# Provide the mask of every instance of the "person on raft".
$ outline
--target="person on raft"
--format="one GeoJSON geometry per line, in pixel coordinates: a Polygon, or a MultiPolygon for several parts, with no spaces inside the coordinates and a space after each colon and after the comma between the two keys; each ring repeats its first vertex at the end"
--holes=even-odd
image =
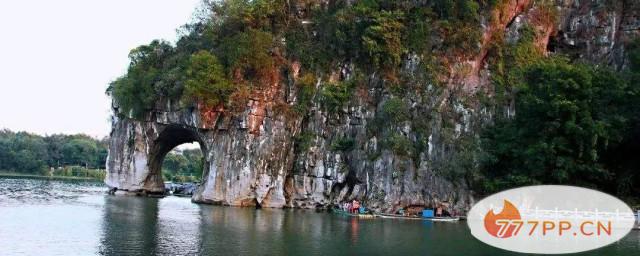
{"type": "Polygon", "coordinates": [[[351,212],[357,214],[360,207],[360,202],[354,199],[352,205],[352,207],[351,212]]]}

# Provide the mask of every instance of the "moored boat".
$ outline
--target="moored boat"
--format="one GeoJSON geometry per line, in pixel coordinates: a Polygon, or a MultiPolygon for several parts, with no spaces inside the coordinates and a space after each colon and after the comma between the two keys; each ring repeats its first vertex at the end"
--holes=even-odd
{"type": "Polygon", "coordinates": [[[376,217],[384,218],[389,219],[398,219],[417,220],[424,220],[425,218],[418,216],[406,216],[397,214],[393,214],[375,213],[376,217]]]}
{"type": "Polygon", "coordinates": [[[415,220],[421,220],[439,222],[456,222],[460,220],[462,218],[458,217],[433,217],[411,216],[407,216],[396,214],[385,214],[375,213],[376,217],[388,219],[394,219],[415,220]]]}
{"type": "Polygon", "coordinates": [[[460,218],[458,217],[433,217],[431,218],[425,218],[425,220],[428,220],[436,222],[456,222],[460,220],[460,218]]]}
{"type": "Polygon", "coordinates": [[[332,212],[339,215],[352,217],[365,219],[369,219],[377,217],[376,215],[368,213],[350,213],[346,211],[338,209],[333,209],[332,212]]]}

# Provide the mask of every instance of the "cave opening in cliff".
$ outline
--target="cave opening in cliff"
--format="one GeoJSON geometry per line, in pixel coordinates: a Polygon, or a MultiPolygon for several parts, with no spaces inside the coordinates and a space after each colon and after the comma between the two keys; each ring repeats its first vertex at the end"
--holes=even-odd
{"type": "MultiPolygon", "coordinates": [[[[204,173],[206,173],[207,164],[205,159],[206,151],[205,145],[198,130],[194,128],[181,126],[169,126],[160,133],[149,155],[149,160],[150,176],[154,176],[162,180],[161,184],[167,182],[185,184],[194,184],[200,182],[204,173]]],[[[165,185],[165,192],[168,188],[171,192],[189,195],[193,194],[196,186],[177,186],[165,185]]]]}

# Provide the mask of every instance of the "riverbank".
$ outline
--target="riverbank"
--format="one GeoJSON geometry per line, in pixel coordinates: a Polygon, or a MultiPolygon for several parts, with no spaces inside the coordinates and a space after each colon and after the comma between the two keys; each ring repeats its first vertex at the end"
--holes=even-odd
{"type": "Polygon", "coordinates": [[[21,178],[40,179],[63,180],[68,180],[91,181],[95,181],[99,182],[103,180],[97,178],[91,177],[87,177],[65,176],[49,176],[33,174],[28,174],[12,172],[0,171],[0,177],[7,178],[21,178]]]}

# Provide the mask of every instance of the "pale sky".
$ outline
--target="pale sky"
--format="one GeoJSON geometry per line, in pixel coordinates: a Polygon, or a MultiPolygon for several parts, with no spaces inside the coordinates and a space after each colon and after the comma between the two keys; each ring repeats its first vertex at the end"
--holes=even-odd
{"type": "Polygon", "coordinates": [[[193,13],[201,0],[105,0],[101,1],[81,0],[2,0],[0,6],[0,128],[43,134],[64,133],[69,134],[84,133],[98,138],[109,134],[110,99],[105,95],[105,90],[110,82],[125,73],[129,62],[127,55],[131,49],[156,39],[164,39],[174,43],[177,38],[176,29],[190,21],[193,13]]]}

